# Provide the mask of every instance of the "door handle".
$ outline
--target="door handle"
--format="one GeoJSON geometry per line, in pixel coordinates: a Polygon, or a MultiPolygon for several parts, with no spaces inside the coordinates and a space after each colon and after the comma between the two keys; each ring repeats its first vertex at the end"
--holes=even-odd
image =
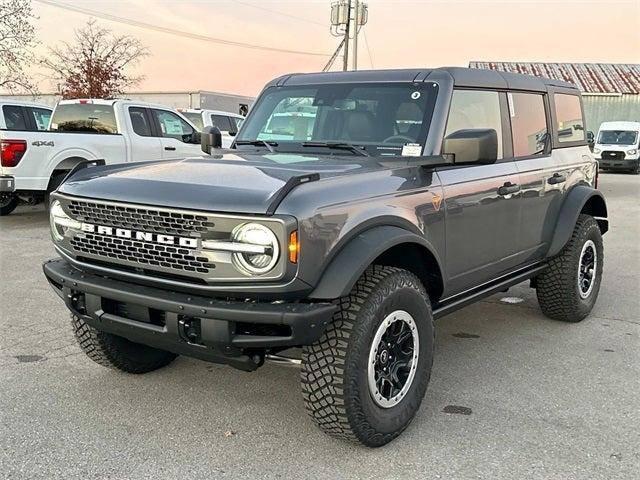
{"type": "Polygon", "coordinates": [[[498,190],[498,195],[502,196],[506,196],[517,192],[520,191],[520,186],[517,184],[513,184],[510,182],[505,182],[503,186],[501,186],[498,190]]]}
{"type": "Polygon", "coordinates": [[[563,183],[566,181],[566,177],[557,172],[555,173],[554,173],[552,177],[551,177],[546,181],[551,185],[553,185],[563,183]]]}
{"type": "Polygon", "coordinates": [[[170,146],[166,146],[165,145],[164,150],[169,151],[174,151],[177,149],[174,147],[170,146]]]}

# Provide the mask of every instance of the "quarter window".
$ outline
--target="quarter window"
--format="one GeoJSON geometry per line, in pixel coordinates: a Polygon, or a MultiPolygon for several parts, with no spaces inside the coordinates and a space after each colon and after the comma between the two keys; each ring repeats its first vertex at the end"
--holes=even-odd
{"type": "Polygon", "coordinates": [[[584,141],[585,136],[582,111],[578,95],[555,94],[554,97],[556,120],[556,128],[559,142],[564,143],[584,141]]]}
{"type": "Polygon", "coordinates": [[[130,107],[129,110],[129,114],[131,121],[133,130],[137,135],[148,137],[153,136],[151,129],[146,117],[144,108],[136,107],[130,107]]]}
{"type": "Polygon", "coordinates": [[[461,90],[454,90],[452,97],[449,115],[445,136],[460,130],[469,129],[492,129],[496,131],[498,140],[498,159],[503,158],[503,138],[499,96],[497,92],[485,91],[461,90]]]}
{"type": "Polygon", "coordinates": [[[27,130],[26,121],[23,114],[23,109],[19,106],[6,105],[2,107],[2,108],[6,126],[6,130],[27,130]]]}
{"type": "Polygon", "coordinates": [[[169,111],[157,110],[153,110],[154,114],[157,119],[161,129],[162,136],[168,138],[173,138],[186,143],[190,143],[192,141],[194,130],[191,126],[177,115],[169,111]]]}
{"type": "Polygon", "coordinates": [[[520,157],[540,154],[544,153],[547,140],[547,126],[543,96],[538,94],[518,93],[509,93],[508,96],[513,142],[513,151],[515,157],[520,157]]]}
{"type": "Polygon", "coordinates": [[[33,116],[36,127],[39,131],[47,130],[51,116],[52,112],[51,110],[41,108],[33,107],[29,107],[30,112],[33,116]]]}

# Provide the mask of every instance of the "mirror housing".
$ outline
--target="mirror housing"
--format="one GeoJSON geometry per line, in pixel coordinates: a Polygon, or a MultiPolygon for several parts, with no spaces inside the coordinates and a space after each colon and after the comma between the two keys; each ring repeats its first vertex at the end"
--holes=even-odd
{"type": "Polygon", "coordinates": [[[205,128],[201,134],[201,140],[200,142],[202,151],[208,155],[210,155],[212,149],[222,148],[222,136],[220,131],[218,127],[213,126],[205,128]]]}
{"type": "Polygon", "coordinates": [[[493,163],[497,160],[498,148],[498,138],[496,130],[492,129],[464,129],[453,132],[444,139],[442,149],[443,154],[447,154],[454,155],[454,164],[489,164],[493,163]]]}

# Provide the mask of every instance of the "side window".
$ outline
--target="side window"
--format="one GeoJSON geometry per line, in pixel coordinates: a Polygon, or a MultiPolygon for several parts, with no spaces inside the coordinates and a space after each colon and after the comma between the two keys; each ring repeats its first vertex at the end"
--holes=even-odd
{"type": "Polygon", "coordinates": [[[534,155],[544,153],[547,140],[547,126],[543,96],[539,94],[517,93],[508,93],[509,109],[510,113],[514,156],[519,157],[534,155]]]}
{"type": "Polygon", "coordinates": [[[33,107],[29,107],[28,109],[33,116],[34,120],[36,126],[39,131],[47,130],[48,128],[52,112],[51,110],[41,108],[33,107]]]}
{"type": "Polygon", "coordinates": [[[27,130],[26,118],[24,118],[23,111],[22,107],[18,106],[8,105],[4,105],[2,108],[6,126],[6,130],[27,130]]]}
{"type": "Polygon", "coordinates": [[[186,143],[191,143],[194,133],[194,129],[177,115],[171,112],[162,110],[155,110],[154,108],[153,112],[160,125],[162,136],[168,138],[173,138],[186,143]]]}
{"type": "Polygon", "coordinates": [[[564,143],[584,141],[585,135],[582,112],[579,98],[577,95],[559,94],[555,94],[554,97],[556,121],[555,127],[557,131],[558,139],[559,143],[564,143]]]}
{"type": "Polygon", "coordinates": [[[503,158],[503,138],[502,125],[499,96],[498,92],[486,91],[460,90],[454,90],[452,97],[448,121],[445,136],[460,130],[467,129],[495,129],[498,139],[498,159],[503,158]]]}
{"type": "Polygon", "coordinates": [[[144,108],[136,107],[129,107],[129,115],[132,125],[133,131],[138,135],[148,137],[153,136],[149,123],[146,116],[144,108]]]}
{"type": "Polygon", "coordinates": [[[218,127],[222,131],[232,131],[232,127],[228,116],[218,115],[212,114],[211,117],[212,125],[218,127]]]}

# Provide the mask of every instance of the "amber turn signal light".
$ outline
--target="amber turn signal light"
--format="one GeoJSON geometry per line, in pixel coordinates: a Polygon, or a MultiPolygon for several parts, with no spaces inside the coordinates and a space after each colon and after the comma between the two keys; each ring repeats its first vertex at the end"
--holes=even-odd
{"type": "Polygon", "coordinates": [[[288,254],[290,262],[296,264],[298,260],[300,249],[300,245],[299,243],[297,231],[290,232],[288,247],[288,254]]]}

